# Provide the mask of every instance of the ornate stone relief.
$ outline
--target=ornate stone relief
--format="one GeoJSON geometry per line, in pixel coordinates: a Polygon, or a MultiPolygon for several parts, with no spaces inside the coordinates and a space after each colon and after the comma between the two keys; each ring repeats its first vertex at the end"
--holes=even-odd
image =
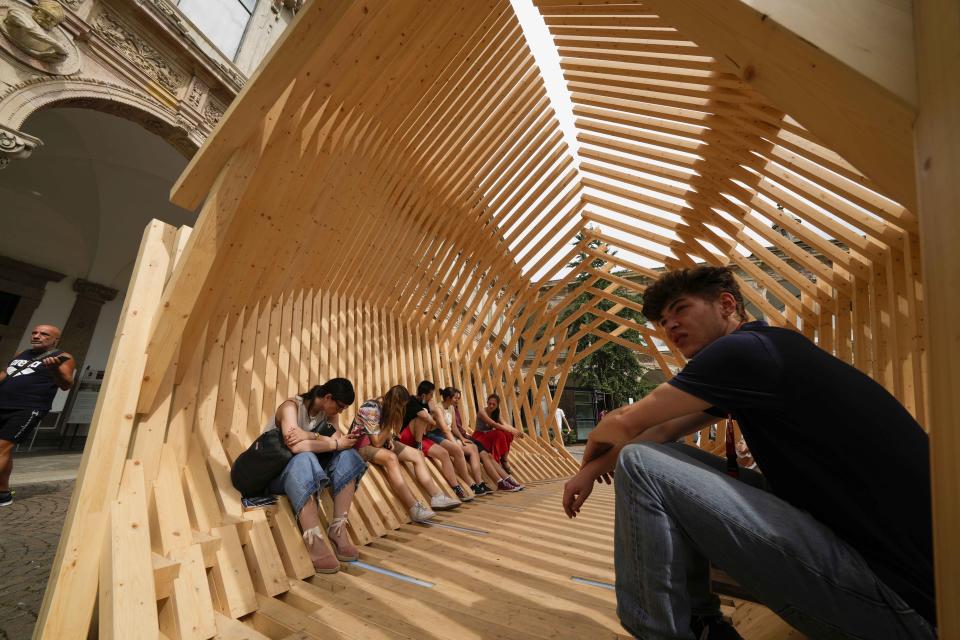
{"type": "Polygon", "coordinates": [[[0,170],[8,166],[10,159],[24,159],[30,156],[33,150],[44,143],[39,139],[24,133],[0,124],[0,170]]]}
{"type": "Polygon", "coordinates": [[[77,10],[84,2],[84,0],[61,0],[62,3],[74,10],[77,10]]]}
{"type": "Polygon", "coordinates": [[[64,18],[64,10],[56,0],[41,0],[35,7],[21,0],[0,0],[0,48],[22,63],[34,69],[50,75],[68,75],[78,72],[80,65],[80,52],[67,33],[59,25],[64,18]]]}
{"type": "Polygon", "coordinates": [[[246,82],[246,78],[244,76],[228,66],[216,60],[211,60],[215,65],[234,85],[237,90],[241,89],[246,82]]]}
{"type": "Polygon", "coordinates": [[[193,42],[189,27],[180,14],[172,5],[165,0],[146,0],[146,4],[152,7],[170,23],[183,35],[193,42]]]}
{"type": "Polygon", "coordinates": [[[195,109],[199,110],[204,96],[208,92],[208,88],[197,78],[194,78],[188,91],[186,97],[186,102],[195,109]]]}
{"type": "Polygon", "coordinates": [[[80,278],[75,278],[73,285],[73,290],[77,293],[79,297],[96,301],[102,304],[113,300],[118,293],[118,290],[113,288],[84,279],[80,278]]]}
{"type": "Polygon", "coordinates": [[[187,75],[172,65],[159,50],[148,43],[139,35],[109,13],[103,12],[96,19],[94,25],[96,31],[128,60],[154,80],[172,93],[176,93],[187,81],[187,75]]]}
{"type": "Polygon", "coordinates": [[[272,8],[275,13],[279,13],[285,7],[295,14],[301,9],[304,3],[304,0],[272,0],[272,8]]]}
{"type": "Polygon", "coordinates": [[[224,104],[215,99],[211,95],[208,99],[203,111],[204,118],[211,126],[215,126],[223,116],[226,108],[224,104]]]}

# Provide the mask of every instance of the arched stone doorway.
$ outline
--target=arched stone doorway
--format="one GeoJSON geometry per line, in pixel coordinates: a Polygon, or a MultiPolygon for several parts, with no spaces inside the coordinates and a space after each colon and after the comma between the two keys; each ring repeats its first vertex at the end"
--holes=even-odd
{"type": "MultiPolygon", "coordinates": [[[[197,215],[168,203],[168,191],[197,148],[185,131],[149,112],[123,102],[112,102],[92,97],[78,96],[51,104],[31,114],[19,129],[43,141],[29,158],[11,163],[0,175],[0,267],[0,297],[7,312],[0,327],[0,357],[4,362],[26,346],[26,333],[33,324],[48,323],[65,328],[62,346],[76,356],[80,380],[95,380],[97,372],[104,369],[144,227],[154,217],[176,226],[193,224],[197,215]]],[[[69,407],[66,394],[60,394],[46,425],[50,429],[59,422],[57,412],[69,407]]]]}

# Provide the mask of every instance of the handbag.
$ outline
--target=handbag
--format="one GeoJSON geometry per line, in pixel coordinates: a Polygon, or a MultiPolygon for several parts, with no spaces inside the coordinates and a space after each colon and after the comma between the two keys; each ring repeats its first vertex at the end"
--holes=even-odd
{"type": "Polygon", "coordinates": [[[243,497],[254,497],[268,495],[268,485],[280,475],[293,455],[285,444],[280,429],[271,429],[260,435],[249,448],[237,457],[231,469],[231,481],[243,497]]]}

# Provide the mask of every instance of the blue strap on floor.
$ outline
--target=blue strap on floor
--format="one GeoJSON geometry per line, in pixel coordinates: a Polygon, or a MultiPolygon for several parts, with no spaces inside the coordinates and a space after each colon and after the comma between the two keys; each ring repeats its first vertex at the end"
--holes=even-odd
{"type": "Polygon", "coordinates": [[[486,536],[490,532],[472,528],[449,524],[433,522],[425,522],[424,525],[432,527],[437,527],[449,529],[477,535],[486,536]]]}
{"type": "Polygon", "coordinates": [[[395,571],[369,564],[359,560],[347,562],[348,564],[373,572],[381,574],[416,585],[428,588],[432,588],[434,583],[418,579],[395,571]]]}
{"type": "Polygon", "coordinates": [[[571,580],[576,583],[591,586],[602,588],[610,590],[614,590],[615,586],[609,583],[585,578],[575,576],[571,576],[571,580]]]}

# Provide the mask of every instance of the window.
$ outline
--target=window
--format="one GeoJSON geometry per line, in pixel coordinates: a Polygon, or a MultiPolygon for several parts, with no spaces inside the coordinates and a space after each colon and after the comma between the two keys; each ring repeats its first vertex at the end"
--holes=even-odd
{"type": "Polygon", "coordinates": [[[235,58],[248,23],[257,0],[179,0],[178,7],[190,20],[225,55],[231,60],[235,58]]]}
{"type": "Polygon", "coordinates": [[[6,292],[0,291],[0,325],[9,325],[12,319],[21,298],[21,296],[6,292]]]}

